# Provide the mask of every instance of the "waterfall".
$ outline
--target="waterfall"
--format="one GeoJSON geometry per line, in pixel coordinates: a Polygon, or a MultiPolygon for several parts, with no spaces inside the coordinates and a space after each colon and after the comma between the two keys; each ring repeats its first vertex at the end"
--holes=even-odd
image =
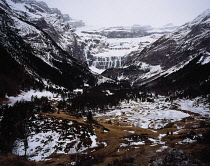
{"type": "Polygon", "coordinates": [[[110,57],[107,57],[108,61],[107,64],[107,68],[112,68],[113,63],[111,55],[110,57]]]}
{"type": "Polygon", "coordinates": [[[121,67],[122,62],[121,61],[121,57],[119,57],[119,67],[121,67]]]}
{"type": "Polygon", "coordinates": [[[88,57],[89,45],[87,45],[84,47],[84,51],[85,59],[89,67],[89,61],[88,57]]]}
{"type": "Polygon", "coordinates": [[[106,69],[113,68],[122,67],[123,63],[122,61],[122,57],[120,56],[108,56],[106,57],[94,56],[94,59],[92,65],[93,66],[100,69],[106,69]]]}
{"type": "Polygon", "coordinates": [[[97,67],[98,60],[98,56],[95,57],[97,58],[93,61],[92,65],[95,67],[97,67]]]}
{"type": "Polygon", "coordinates": [[[87,59],[89,47],[87,44],[84,48],[84,52],[86,60],[87,61],[88,57],[87,59]]]}
{"type": "Polygon", "coordinates": [[[117,58],[117,56],[114,60],[114,68],[118,67],[117,66],[117,60],[118,62],[117,58]]]}

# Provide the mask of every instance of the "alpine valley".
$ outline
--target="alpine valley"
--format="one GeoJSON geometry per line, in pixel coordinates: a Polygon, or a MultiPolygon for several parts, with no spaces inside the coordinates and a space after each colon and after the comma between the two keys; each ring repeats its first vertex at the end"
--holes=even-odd
{"type": "Polygon", "coordinates": [[[77,20],[55,8],[51,8],[44,2],[33,0],[0,0],[0,165],[5,166],[68,166],[72,165],[83,166],[97,165],[102,166],[116,166],[120,165],[127,166],[168,166],[172,165],[183,166],[203,166],[210,165],[210,30],[210,9],[206,10],[190,22],[178,27],[171,24],[158,28],[146,25],[121,26],[109,27],[98,27],[88,26],[81,20],[77,20]]]}

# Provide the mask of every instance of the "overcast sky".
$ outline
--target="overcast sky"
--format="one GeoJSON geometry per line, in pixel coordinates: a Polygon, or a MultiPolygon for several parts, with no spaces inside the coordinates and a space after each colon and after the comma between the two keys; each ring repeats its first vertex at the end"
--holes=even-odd
{"type": "Polygon", "coordinates": [[[181,25],[185,23],[194,19],[198,15],[210,7],[210,0],[41,0],[47,3],[51,7],[55,7],[59,9],[64,13],[68,13],[71,17],[76,19],[83,20],[87,25],[112,26],[128,25],[129,26],[134,24],[145,25],[151,25],[155,27],[159,27],[169,23],[172,23],[176,25],[181,25]]]}

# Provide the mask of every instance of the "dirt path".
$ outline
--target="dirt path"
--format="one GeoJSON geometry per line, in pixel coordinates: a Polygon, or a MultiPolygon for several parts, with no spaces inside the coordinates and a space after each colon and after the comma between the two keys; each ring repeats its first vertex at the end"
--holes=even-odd
{"type": "MultiPolygon", "coordinates": [[[[133,135],[134,131],[137,134],[147,133],[153,135],[151,134],[155,134],[150,130],[133,127],[121,126],[117,126],[113,124],[98,123],[97,121],[92,123],[90,123],[86,121],[82,118],[78,118],[74,116],[66,114],[65,112],[60,111],[60,113],[56,112],[49,114],[51,113],[42,113],[47,117],[54,117],[60,119],[60,118],[65,119],[72,121],[76,121],[79,123],[81,123],[89,125],[91,124],[97,137],[97,142],[106,142],[107,146],[104,147],[95,151],[96,152],[89,152],[87,151],[89,155],[90,155],[104,159],[108,158],[109,156],[109,162],[110,161],[116,158],[111,156],[116,156],[118,149],[120,149],[120,142],[122,137],[127,137],[133,135]],[[127,132],[129,131],[133,131],[133,133],[127,132]]],[[[56,161],[54,158],[59,158],[59,162],[66,163],[71,155],[67,155],[64,157],[65,155],[59,155],[55,154],[50,156],[53,157],[53,159],[47,162],[48,164],[56,163],[56,161]]],[[[120,154],[122,156],[126,153],[126,149],[125,151],[121,151],[120,154]]]]}
{"type": "Polygon", "coordinates": [[[59,119],[60,118],[69,120],[73,121],[77,121],[79,123],[87,124],[83,118],[76,117],[72,115],[66,114],[65,112],[61,111],[58,113],[57,111],[53,113],[41,113],[47,117],[54,117],[59,119]]]}
{"type": "MultiPolygon", "coordinates": [[[[82,118],[78,118],[74,116],[66,114],[66,113],[61,111],[59,114],[57,112],[50,114],[43,114],[47,117],[52,117],[65,119],[75,121],[87,125],[92,125],[92,126],[97,137],[97,142],[106,142],[107,145],[96,150],[92,152],[91,150],[87,150],[87,155],[91,155],[96,159],[101,159],[97,161],[95,160],[87,159],[90,163],[101,166],[106,165],[113,163],[117,160],[124,162],[125,158],[129,160],[134,157],[137,158],[132,162],[143,165],[147,163],[152,159],[156,157],[160,156],[164,154],[171,148],[185,149],[185,146],[189,146],[192,148],[194,146],[177,144],[178,141],[182,141],[187,135],[190,131],[194,131],[197,135],[202,132],[199,132],[205,129],[194,128],[192,127],[200,124],[202,121],[193,117],[200,116],[199,114],[195,113],[185,110],[177,109],[177,110],[193,116],[187,117],[180,121],[173,122],[170,127],[157,130],[153,129],[145,129],[137,127],[127,126],[122,126],[116,125],[115,123],[111,124],[106,123],[103,121],[99,124],[100,118],[96,118],[96,121],[91,123],[86,121],[82,118]],[[121,147],[120,143],[127,142],[121,138],[128,138],[134,135],[140,135],[145,133],[149,137],[164,142],[164,144],[159,144],[152,146],[151,142],[147,141],[144,146],[133,146],[135,147],[129,145],[125,147],[121,147]],[[166,150],[158,153],[156,151],[162,146],[167,146],[166,150]],[[171,133],[160,139],[157,137],[161,134],[165,134],[167,133],[171,133]],[[172,132],[177,134],[171,134],[172,132]]],[[[48,165],[56,165],[56,163],[61,163],[65,164],[71,162],[70,158],[77,156],[76,154],[70,155],[62,155],[54,154],[54,158],[52,154],[52,160],[50,160],[48,165]]],[[[84,161],[81,159],[80,164],[84,161]]],[[[82,154],[82,159],[84,156],[82,154]]],[[[194,152],[193,150],[190,151],[194,152]]]]}

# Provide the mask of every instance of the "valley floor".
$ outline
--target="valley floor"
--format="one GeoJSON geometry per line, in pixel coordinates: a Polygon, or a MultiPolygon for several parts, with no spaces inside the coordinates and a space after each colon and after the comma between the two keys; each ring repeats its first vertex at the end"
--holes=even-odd
{"type": "MultiPolygon", "coordinates": [[[[208,158],[210,148],[209,143],[205,138],[209,136],[210,128],[210,110],[199,104],[199,98],[192,100],[178,100],[171,102],[166,102],[164,97],[160,97],[152,102],[142,102],[138,101],[122,102],[118,108],[107,110],[103,113],[96,113],[93,115],[94,121],[88,121],[84,118],[71,115],[62,110],[52,113],[44,113],[37,115],[38,121],[34,122],[44,130],[38,134],[32,133],[28,138],[29,146],[27,151],[29,159],[38,161],[36,165],[87,165],[118,165],[126,163],[132,165],[156,165],[167,153],[172,153],[174,149],[182,150],[175,153],[182,153],[190,154],[194,159],[190,161],[189,157],[185,160],[190,164],[192,161],[198,165],[209,164],[210,162],[208,158]]],[[[24,155],[24,149],[23,142],[19,140],[13,154],[24,155]]]]}

